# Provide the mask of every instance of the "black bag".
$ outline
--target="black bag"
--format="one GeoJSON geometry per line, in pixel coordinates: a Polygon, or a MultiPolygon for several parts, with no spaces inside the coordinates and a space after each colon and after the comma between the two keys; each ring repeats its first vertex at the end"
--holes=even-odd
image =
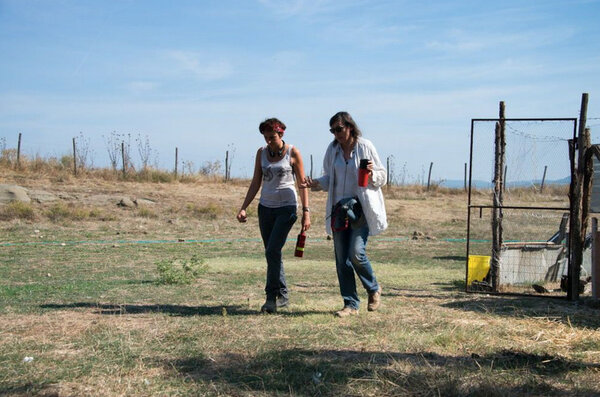
{"type": "Polygon", "coordinates": [[[351,226],[354,228],[360,227],[364,222],[361,203],[360,203],[357,198],[344,198],[334,205],[331,215],[331,229],[335,232],[346,230],[351,226]]]}

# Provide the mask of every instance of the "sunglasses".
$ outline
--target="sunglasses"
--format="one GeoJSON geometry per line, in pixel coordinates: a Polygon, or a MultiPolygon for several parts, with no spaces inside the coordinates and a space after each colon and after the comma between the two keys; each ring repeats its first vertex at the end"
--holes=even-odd
{"type": "Polygon", "coordinates": [[[330,131],[333,134],[338,133],[343,131],[345,127],[343,126],[336,126],[335,128],[331,128],[330,131]]]}

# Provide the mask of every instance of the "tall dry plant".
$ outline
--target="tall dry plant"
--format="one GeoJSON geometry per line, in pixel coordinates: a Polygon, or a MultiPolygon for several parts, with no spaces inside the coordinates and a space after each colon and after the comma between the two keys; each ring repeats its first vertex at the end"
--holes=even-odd
{"type": "Polygon", "coordinates": [[[94,153],[90,143],[90,139],[85,137],[81,131],[75,139],[76,143],[75,157],[77,162],[77,166],[80,170],[84,170],[93,167],[93,157],[94,153]]]}
{"type": "Polygon", "coordinates": [[[131,134],[122,134],[114,131],[108,136],[103,136],[109,157],[111,167],[115,172],[119,169],[119,164],[127,170],[134,168],[131,155],[131,134]]]}
{"type": "Polygon", "coordinates": [[[146,135],[144,139],[139,133],[135,140],[137,145],[138,153],[140,157],[141,165],[142,170],[146,170],[148,168],[150,159],[153,151],[150,145],[149,137],[146,135]]]}

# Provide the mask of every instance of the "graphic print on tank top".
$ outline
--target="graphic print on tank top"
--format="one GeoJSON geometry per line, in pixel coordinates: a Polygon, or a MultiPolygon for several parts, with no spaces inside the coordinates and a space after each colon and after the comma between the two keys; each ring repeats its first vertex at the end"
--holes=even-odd
{"type": "Polygon", "coordinates": [[[269,182],[273,179],[274,175],[281,179],[287,176],[292,174],[292,169],[288,166],[281,166],[276,163],[272,163],[267,167],[262,167],[263,175],[263,181],[269,182]]]}

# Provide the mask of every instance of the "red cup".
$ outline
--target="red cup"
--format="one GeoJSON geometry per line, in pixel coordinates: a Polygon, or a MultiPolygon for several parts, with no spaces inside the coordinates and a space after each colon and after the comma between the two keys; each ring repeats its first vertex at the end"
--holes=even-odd
{"type": "Polygon", "coordinates": [[[360,162],[358,173],[358,186],[361,187],[366,187],[368,184],[369,175],[369,171],[367,168],[369,161],[369,159],[361,159],[360,162]]]}

